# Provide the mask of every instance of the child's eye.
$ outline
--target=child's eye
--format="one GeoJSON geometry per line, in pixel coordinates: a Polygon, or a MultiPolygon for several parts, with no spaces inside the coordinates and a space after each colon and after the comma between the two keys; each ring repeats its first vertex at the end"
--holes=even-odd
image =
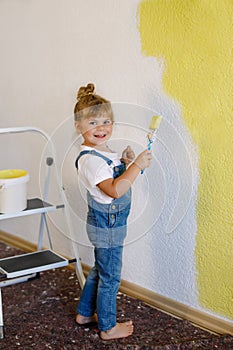
{"type": "Polygon", "coordinates": [[[96,122],[94,121],[89,121],[89,125],[94,126],[96,125],[96,122]]]}
{"type": "Polygon", "coordinates": [[[105,120],[104,123],[106,125],[111,125],[112,124],[112,120],[108,119],[109,120],[105,120]]]}

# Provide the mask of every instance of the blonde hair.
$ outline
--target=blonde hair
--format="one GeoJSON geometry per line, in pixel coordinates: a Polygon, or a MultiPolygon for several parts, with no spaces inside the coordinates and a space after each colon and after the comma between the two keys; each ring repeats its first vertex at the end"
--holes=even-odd
{"type": "Polygon", "coordinates": [[[74,119],[75,121],[79,121],[83,118],[94,116],[95,116],[100,113],[106,112],[113,122],[113,113],[112,109],[111,104],[109,101],[102,97],[94,93],[95,87],[93,83],[88,83],[86,87],[82,86],[79,89],[77,95],[77,102],[74,109],[74,119]]]}

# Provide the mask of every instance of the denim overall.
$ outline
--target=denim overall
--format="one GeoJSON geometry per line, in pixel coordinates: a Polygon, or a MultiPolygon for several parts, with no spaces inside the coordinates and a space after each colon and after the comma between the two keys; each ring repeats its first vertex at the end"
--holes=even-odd
{"type": "MultiPolygon", "coordinates": [[[[89,273],[78,305],[77,312],[82,315],[87,317],[92,316],[97,310],[98,320],[98,328],[102,331],[106,331],[112,328],[116,325],[116,297],[120,285],[122,262],[123,243],[126,236],[127,226],[127,219],[130,211],[131,199],[131,189],[122,196],[122,197],[115,199],[109,204],[105,204],[99,203],[93,199],[91,195],[87,193],[88,206],[87,225],[87,232],[89,239],[94,246],[95,264],[89,273]]],[[[78,170],[78,160],[85,154],[89,154],[98,156],[105,160],[110,167],[113,161],[94,150],[92,151],[85,151],[81,152],[76,161],[76,166],[78,170]]],[[[127,169],[123,163],[113,168],[113,177],[115,178],[121,175],[127,169]]]]}

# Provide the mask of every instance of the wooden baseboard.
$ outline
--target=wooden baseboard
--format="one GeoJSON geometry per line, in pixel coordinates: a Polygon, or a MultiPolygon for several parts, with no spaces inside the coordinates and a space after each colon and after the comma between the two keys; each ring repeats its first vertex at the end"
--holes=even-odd
{"type": "Polygon", "coordinates": [[[121,291],[126,294],[133,297],[141,300],[156,308],[182,319],[185,319],[200,327],[210,331],[214,333],[221,334],[229,334],[233,335],[233,323],[226,321],[202,311],[200,311],[186,305],[153,292],[139,286],[133,284],[126,281],[122,281],[121,287],[121,291]]]}
{"type": "MultiPolygon", "coordinates": [[[[134,284],[124,280],[122,280],[121,283],[120,291],[134,298],[139,299],[153,307],[179,318],[188,320],[197,326],[218,334],[228,334],[233,335],[233,321],[231,322],[226,321],[202,311],[197,310],[186,305],[153,292],[134,284]]],[[[37,246],[21,238],[5,232],[0,231],[0,241],[28,252],[35,251],[37,246]]],[[[87,274],[90,268],[86,265],[83,265],[84,274],[87,274]]]]}
{"type": "Polygon", "coordinates": [[[26,252],[32,252],[36,250],[37,248],[36,244],[31,243],[17,236],[15,236],[11,234],[0,230],[0,241],[10,245],[11,246],[21,249],[26,252]]]}

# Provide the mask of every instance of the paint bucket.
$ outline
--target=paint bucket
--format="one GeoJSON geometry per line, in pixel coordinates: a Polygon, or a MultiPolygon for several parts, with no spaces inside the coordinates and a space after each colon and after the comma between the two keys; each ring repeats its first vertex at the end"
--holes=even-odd
{"type": "Polygon", "coordinates": [[[27,171],[19,169],[9,169],[7,170],[0,170],[0,213],[12,213],[24,210],[27,206],[27,183],[29,180],[29,175],[27,171]]]}

